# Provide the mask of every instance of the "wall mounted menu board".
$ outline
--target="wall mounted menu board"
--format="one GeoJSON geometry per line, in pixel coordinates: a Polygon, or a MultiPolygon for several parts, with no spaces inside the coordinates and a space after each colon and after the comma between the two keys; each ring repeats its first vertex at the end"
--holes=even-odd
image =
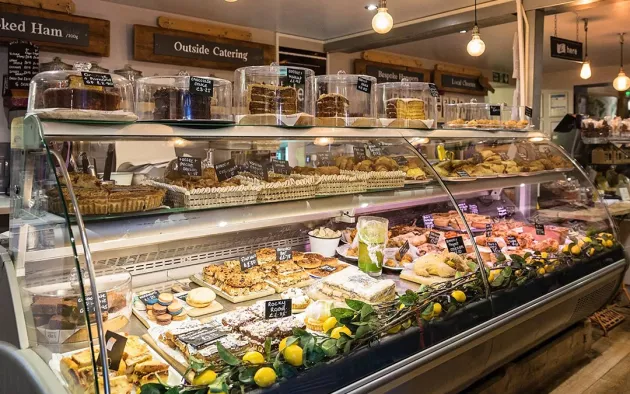
{"type": "Polygon", "coordinates": [[[400,82],[404,77],[410,82],[428,82],[429,80],[431,71],[425,69],[402,66],[373,62],[362,60],[355,60],[354,65],[356,75],[357,74],[362,74],[372,76],[377,79],[377,83],[394,82],[400,82]]]}
{"type": "Polygon", "coordinates": [[[43,51],[84,54],[108,57],[110,53],[110,22],[106,20],[77,16],[35,8],[0,3],[0,42],[8,43],[18,39],[29,40],[43,51]]]}
{"type": "Polygon", "coordinates": [[[30,81],[39,71],[39,48],[35,45],[26,41],[14,41],[9,44],[8,53],[8,89],[18,89],[29,90],[30,81]]]}
{"type": "Polygon", "coordinates": [[[487,90],[480,82],[480,77],[469,75],[454,73],[447,73],[440,71],[434,71],[433,80],[440,91],[466,94],[484,96],[487,94],[487,90]]]}
{"type": "Polygon", "coordinates": [[[269,64],[276,59],[274,46],[211,36],[187,32],[140,25],[134,25],[134,60],[218,69],[234,70],[240,67],[269,64]]]}

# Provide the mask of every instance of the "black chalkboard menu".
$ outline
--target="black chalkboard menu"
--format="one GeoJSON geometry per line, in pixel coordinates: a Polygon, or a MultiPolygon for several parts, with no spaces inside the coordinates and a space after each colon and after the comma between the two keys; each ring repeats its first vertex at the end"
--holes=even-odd
{"type": "Polygon", "coordinates": [[[8,89],[21,89],[28,90],[30,81],[39,71],[39,47],[27,41],[14,41],[9,44],[8,49],[8,89]]]}

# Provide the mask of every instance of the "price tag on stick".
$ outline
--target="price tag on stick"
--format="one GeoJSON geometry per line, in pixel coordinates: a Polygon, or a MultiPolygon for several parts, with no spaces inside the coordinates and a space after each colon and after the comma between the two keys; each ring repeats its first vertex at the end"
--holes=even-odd
{"type": "Polygon", "coordinates": [[[211,97],[213,96],[213,90],[214,80],[207,78],[193,77],[189,77],[189,93],[194,94],[211,97]]]}
{"type": "Polygon", "coordinates": [[[450,252],[458,254],[465,254],[466,252],[466,247],[462,236],[459,236],[455,237],[446,239],[446,242],[447,248],[450,252]]]}
{"type": "Polygon", "coordinates": [[[229,160],[219,163],[215,165],[215,169],[217,176],[219,182],[221,182],[231,178],[238,174],[238,169],[233,159],[229,159],[229,160]]]}
{"type": "Polygon", "coordinates": [[[239,257],[240,266],[242,271],[245,271],[255,266],[259,265],[258,262],[257,258],[256,253],[252,253],[244,256],[239,257]]]}
{"type": "Polygon", "coordinates": [[[181,174],[196,177],[202,176],[201,159],[190,157],[177,157],[178,171],[181,174]]]}
{"type": "Polygon", "coordinates": [[[545,229],[544,224],[540,224],[536,222],[535,225],[536,234],[539,235],[545,235],[545,229]]]}
{"type": "Polygon", "coordinates": [[[410,247],[409,241],[407,240],[401,248],[400,246],[399,253],[399,254],[401,258],[409,251],[410,247]]]}
{"type": "Polygon", "coordinates": [[[279,262],[287,261],[291,261],[293,258],[292,248],[290,247],[282,247],[276,249],[276,260],[279,262]]]}
{"type": "Polygon", "coordinates": [[[288,317],[292,315],[292,299],[283,299],[281,300],[265,301],[265,319],[274,319],[279,318],[288,317]]]}
{"type": "Polygon", "coordinates": [[[428,239],[429,243],[434,244],[432,245],[437,245],[440,239],[440,233],[434,231],[430,231],[429,234],[428,239]]]}
{"type": "MultiPolygon", "coordinates": [[[[117,333],[108,330],[105,334],[105,344],[107,352],[108,364],[109,368],[114,371],[118,370],[121,361],[124,353],[125,345],[126,347],[127,338],[117,333]]],[[[97,361],[97,365],[102,365],[102,361],[99,353],[97,361]]]]}

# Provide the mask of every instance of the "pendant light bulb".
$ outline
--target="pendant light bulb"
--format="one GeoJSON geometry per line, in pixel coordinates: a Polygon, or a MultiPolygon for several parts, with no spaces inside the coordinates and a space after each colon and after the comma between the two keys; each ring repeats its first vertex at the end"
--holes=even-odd
{"type": "Polygon", "coordinates": [[[485,43],[481,40],[478,26],[476,24],[473,29],[471,41],[467,44],[467,50],[468,54],[474,57],[480,56],[484,53],[485,49],[485,43]]]}
{"type": "Polygon", "coordinates": [[[617,91],[621,91],[622,92],[627,90],[630,89],[630,79],[625,73],[623,69],[620,69],[620,71],[618,75],[613,82],[613,86],[617,91]]]}
{"type": "Polygon", "coordinates": [[[591,69],[590,62],[587,57],[582,65],[581,71],[580,73],[580,77],[585,80],[590,78],[592,74],[591,69]]]}
{"type": "Polygon", "coordinates": [[[393,25],[393,19],[391,15],[387,12],[387,8],[378,8],[377,14],[373,17],[372,22],[372,26],[375,32],[382,34],[386,34],[392,29],[393,25]]]}

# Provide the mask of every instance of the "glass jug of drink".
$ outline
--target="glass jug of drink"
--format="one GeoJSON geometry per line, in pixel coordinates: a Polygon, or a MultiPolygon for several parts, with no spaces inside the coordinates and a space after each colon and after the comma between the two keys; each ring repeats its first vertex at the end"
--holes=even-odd
{"type": "Polygon", "coordinates": [[[380,217],[363,216],[358,219],[357,230],[357,235],[359,243],[358,263],[359,269],[371,276],[380,276],[382,272],[383,260],[383,251],[386,245],[388,236],[388,220],[380,217]]]}

